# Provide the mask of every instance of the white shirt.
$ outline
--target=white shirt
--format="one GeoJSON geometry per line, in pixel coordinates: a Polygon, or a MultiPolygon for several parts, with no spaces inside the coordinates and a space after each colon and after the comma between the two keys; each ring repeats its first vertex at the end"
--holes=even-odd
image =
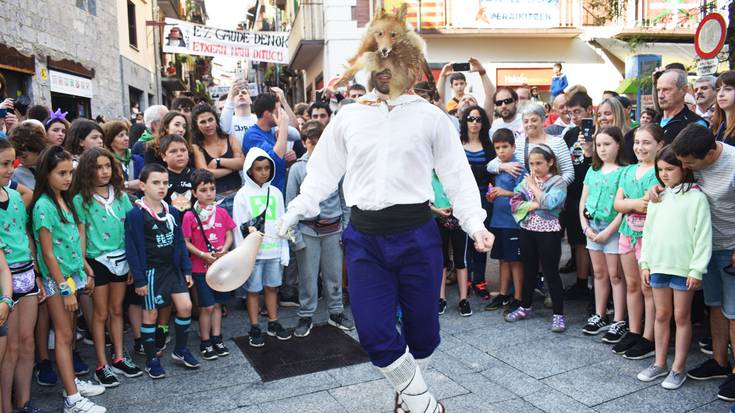
{"type": "Polygon", "coordinates": [[[523,132],[523,126],[522,117],[520,113],[516,113],[515,118],[510,122],[506,122],[503,118],[498,118],[493,121],[489,132],[491,140],[496,131],[500,129],[505,128],[511,130],[517,139],[523,132]]]}
{"type": "MultiPolygon", "coordinates": [[[[340,179],[344,176],[343,190],[347,207],[356,206],[363,210],[379,210],[398,204],[414,204],[434,200],[431,172],[435,170],[453,207],[453,211],[465,232],[472,234],[484,229],[485,211],[481,206],[479,192],[455,128],[445,114],[438,108],[415,95],[403,95],[390,101],[371,104],[361,103],[345,106],[328,124],[307,165],[307,173],[299,196],[289,203],[288,212],[297,214],[301,218],[310,218],[319,214],[319,203],[337,190],[340,179]]],[[[371,95],[362,98],[367,101],[371,95]]]]}

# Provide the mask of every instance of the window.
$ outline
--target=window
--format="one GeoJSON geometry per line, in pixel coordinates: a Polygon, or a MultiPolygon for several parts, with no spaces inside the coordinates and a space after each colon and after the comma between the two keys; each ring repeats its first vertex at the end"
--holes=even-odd
{"type": "Polygon", "coordinates": [[[128,1],[127,4],[128,31],[129,41],[129,45],[137,50],[138,44],[137,37],[136,20],[136,16],[135,5],[132,1],[128,1]]]}

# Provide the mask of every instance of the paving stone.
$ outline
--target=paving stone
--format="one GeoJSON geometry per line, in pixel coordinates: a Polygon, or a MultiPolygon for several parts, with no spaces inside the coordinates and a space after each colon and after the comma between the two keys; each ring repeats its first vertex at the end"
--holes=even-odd
{"type": "Polygon", "coordinates": [[[729,412],[732,404],[718,399],[718,400],[699,407],[694,409],[689,412],[693,413],[722,413],[729,412]]]}
{"type": "Polygon", "coordinates": [[[296,397],[284,399],[272,402],[264,403],[258,406],[262,413],[310,413],[339,412],[347,412],[347,410],[342,406],[326,391],[313,393],[296,397]]]}
{"type": "Polygon", "coordinates": [[[469,391],[470,393],[478,395],[485,403],[496,403],[502,401],[518,398],[518,396],[501,385],[490,381],[484,375],[477,373],[470,373],[452,376],[452,379],[458,384],[469,391]]]}
{"type": "Polygon", "coordinates": [[[526,413],[543,412],[531,404],[521,399],[514,399],[496,403],[487,403],[479,394],[467,394],[442,401],[445,407],[448,412],[461,412],[484,413],[526,413]]]}
{"type": "Polygon", "coordinates": [[[568,413],[572,412],[579,413],[592,413],[594,410],[559,392],[549,388],[545,388],[538,392],[533,393],[523,398],[526,401],[532,404],[537,408],[549,413],[568,413]]]}
{"type": "Polygon", "coordinates": [[[644,411],[648,413],[683,411],[688,411],[715,401],[720,381],[703,381],[687,380],[679,390],[666,390],[659,385],[663,379],[654,381],[655,385],[633,393],[618,398],[594,407],[599,412],[644,411]]]}
{"type": "Polygon", "coordinates": [[[492,382],[500,385],[519,396],[523,397],[546,388],[545,384],[522,372],[504,363],[502,363],[481,372],[482,375],[492,382]]]}
{"type": "Polygon", "coordinates": [[[338,387],[339,383],[327,372],[320,372],[302,376],[298,376],[276,381],[265,383],[259,382],[251,384],[242,384],[231,387],[239,391],[233,397],[238,406],[247,406],[255,404],[260,404],[268,402],[316,392],[338,387]]]}
{"type": "Polygon", "coordinates": [[[371,381],[383,378],[382,373],[375,366],[370,363],[359,364],[327,371],[336,381],[340,386],[347,386],[358,383],[371,381]]]}

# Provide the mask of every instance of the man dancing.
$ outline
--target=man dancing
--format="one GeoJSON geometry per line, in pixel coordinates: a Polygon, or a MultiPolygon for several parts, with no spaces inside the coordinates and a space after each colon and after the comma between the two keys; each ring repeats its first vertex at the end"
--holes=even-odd
{"type": "MultiPolygon", "coordinates": [[[[488,251],[494,239],[483,224],[486,214],[481,207],[479,193],[453,124],[441,110],[418,96],[404,93],[393,100],[389,98],[391,74],[387,69],[370,75],[376,90],[362,99],[359,104],[345,106],[326,128],[307,166],[307,174],[299,195],[288,205],[287,212],[278,223],[279,235],[285,237],[288,230],[302,219],[318,216],[320,202],[335,191],[344,175],[343,187],[346,203],[352,208],[351,223],[343,235],[352,308],[361,345],[398,393],[396,405],[415,413],[445,411],[428,390],[421,372],[440,341],[438,315],[439,291],[442,275],[442,253],[438,229],[431,216],[428,201],[433,198],[431,179],[434,169],[443,184],[462,228],[473,237],[479,250],[488,251]],[[403,313],[402,332],[396,330],[396,312],[399,305],[403,313]]],[[[404,92],[412,85],[405,85],[404,92]]]]}

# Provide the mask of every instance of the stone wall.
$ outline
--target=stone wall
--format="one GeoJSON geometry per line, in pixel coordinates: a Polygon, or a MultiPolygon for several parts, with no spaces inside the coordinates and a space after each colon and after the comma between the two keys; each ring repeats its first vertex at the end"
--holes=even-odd
{"type": "Polygon", "coordinates": [[[41,71],[47,68],[47,56],[56,60],[67,59],[80,63],[88,69],[94,69],[96,75],[92,78],[94,95],[91,101],[92,116],[101,114],[107,118],[120,116],[124,113],[121,90],[116,5],[114,0],[3,0],[0,9],[0,43],[16,48],[23,54],[36,56],[36,74],[33,78],[32,96],[34,103],[50,106],[51,102],[48,79],[42,79],[41,71]]]}

